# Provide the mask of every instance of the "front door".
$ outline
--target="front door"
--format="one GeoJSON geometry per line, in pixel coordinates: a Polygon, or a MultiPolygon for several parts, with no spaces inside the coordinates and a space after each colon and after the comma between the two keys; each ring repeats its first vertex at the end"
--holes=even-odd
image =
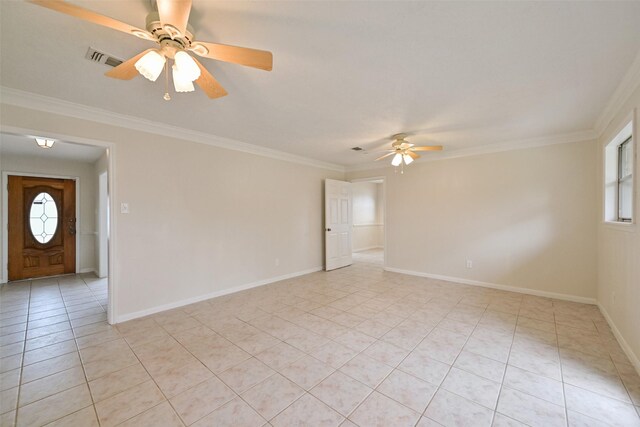
{"type": "Polygon", "coordinates": [[[337,180],[325,179],[325,268],[327,271],[350,265],[352,264],[352,202],[351,183],[337,180]]]}
{"type": "Polygon", "coordinates": [[[76,272],[76,230],[75,181],[70,179],[57,179],[21,176],[9,176],[8,191],[8,280],[17,280],[71,273],[76,272]]]}

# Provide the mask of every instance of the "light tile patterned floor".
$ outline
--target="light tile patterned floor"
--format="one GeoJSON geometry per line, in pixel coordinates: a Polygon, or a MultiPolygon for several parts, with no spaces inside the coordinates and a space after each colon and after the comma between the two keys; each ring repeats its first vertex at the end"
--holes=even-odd
{"type": "Polygon", "coordinates": [[[106,282],[86,276],[74,276],[2,286],[0,308],[1,328],[0,425],[111,426],[304,426],[548,426],[640,426],[640,378],[619,347],[597,307],[384,272],[379,251],[355,254],[353,266],[328,273],[320,272],[204,302],[111,327],[105,323],[106,282]]]}

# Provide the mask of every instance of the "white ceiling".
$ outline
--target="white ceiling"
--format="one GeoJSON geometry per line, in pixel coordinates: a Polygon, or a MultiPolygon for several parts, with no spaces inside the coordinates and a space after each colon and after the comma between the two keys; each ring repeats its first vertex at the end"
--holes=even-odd
{"type": "Polygon", "coordinates": [[[0,133],[0,156],[5,155],[9,155],[32,156],[40,158],[57,159],[62,159],[93,163],[99,159],[106,149],[93,146],[76,144],[60,141],[56,141],[51,149],[43,149],[37,146],[33,137],[23,136],[4,133],[0,133]]]}
{"type": "MultiPolygon", "coordinates": [[[[442,143],[448,152],[491,144],[545,137],[591,129],[640,50],[640,2],[488,2],[242,1],[222,2],[193,0],[192,22],[197,39],[270,50],[274,53],[274,71],[267,72],[211,60],[203,62],[230,93],[227,97],[211,101],[201,92],[174,95],[172,102],[163,101],[163,83],[152,83],[139,76],[128,83],[102,76],[109,68],[83,59],[89,46],[125,60],[151,45],[147,42],[24,2],[1,1],[2,85],[124,114],[168,124],[325,161],[349,165],[372,161],[375,156],[351,151],[350,147],[361,146],[370,151],[381,148],[384,138],[401,131],[415,133],[412,143],[442,143]]],[[[148,0],[73,1],[80,5],[142,28],[151,5],[148,0]]]]}

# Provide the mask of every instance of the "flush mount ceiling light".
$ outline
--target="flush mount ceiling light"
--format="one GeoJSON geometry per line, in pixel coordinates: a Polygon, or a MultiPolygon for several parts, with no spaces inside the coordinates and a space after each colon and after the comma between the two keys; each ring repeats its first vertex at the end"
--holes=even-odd
{"type": "Polygon", "coordinates": [[[388,153],[376,159],[376,161],[386,158],[393,155],[393,158],[391,162],[392,166],[397,167],[403,165],[409,165],[415,160],[421,157],[414,151],[438,151],[442,150],[443,146],[416,146],[413,144],[406,141],[406,134],[397,134],[392,137],[392,147],[388,150],[388,153]]]}
{"type": "Polygon", "coordinates": [[[46,138],[36,137],[35,140],[37,144],[40,148],[47,149],[52,148],[55,142],[55,140],[46,138]]]}
{"type": "Polygon", "coordinates": [[[227,95],[226,91],[214,77],[191,54],[198,56],[251,67],[268,71],[272,70],[272,53],[267,51],[207,42],[195,41],[192,27],[188,23],[192,4],[192,0],[156,0],[158,11],[150,13],[146,19],[146,30],[141,29],[102,15],[63,0],[27,0],[31,3],[62,13],[150,41],[154,42],[159,46],[155,49],[149,49],[122,63],[106,73],[108,77],[129,81],[139,74],[152,81],[156,81],[164,69],[166,74],[164,100],[172,99],[168,93],[169,79],[169,60],[173,60],[172,73],[176,92],[192,92],[194,82],[212,99],[227,95]]]}

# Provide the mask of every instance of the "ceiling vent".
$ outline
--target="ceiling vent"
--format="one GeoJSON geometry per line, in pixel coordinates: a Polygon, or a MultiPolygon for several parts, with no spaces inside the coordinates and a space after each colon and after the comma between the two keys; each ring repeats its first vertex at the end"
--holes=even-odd
{"type": "Polygon", "coordinates": [[[89,47],[85,56],[85,58],[93,62],[107,65],[113,67],[120,65],[123,61],[119,59],[112,57],[107,54],[98,51],[91,47],[89,47]]]}

